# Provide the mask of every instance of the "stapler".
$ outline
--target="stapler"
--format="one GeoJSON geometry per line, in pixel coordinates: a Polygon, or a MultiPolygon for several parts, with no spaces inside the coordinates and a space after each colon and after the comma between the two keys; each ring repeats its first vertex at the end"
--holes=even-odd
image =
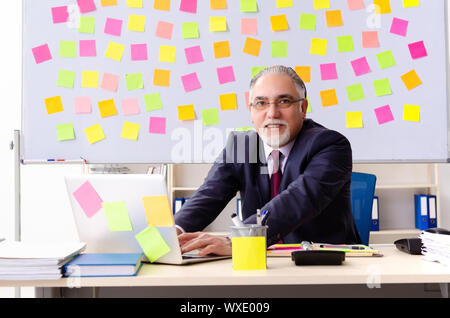
{"type": "Polygon", "coordinates": [[[292,260],[294,261],[296,265],[341,265],[345,258],[345,251],[334,251],[318,250],[314,250],[311,243],[304,241],[300,244],[302,244],[302,250],[292,251],[291,256],[292,260]]]}

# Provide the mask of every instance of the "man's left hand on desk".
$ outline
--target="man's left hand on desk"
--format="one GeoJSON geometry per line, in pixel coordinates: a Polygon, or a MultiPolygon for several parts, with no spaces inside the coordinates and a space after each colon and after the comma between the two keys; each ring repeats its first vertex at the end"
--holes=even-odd
{"type": "Polygon", "coordinates": [[[202,232],[194,232],[192,233],[184,233],[179,235],[178,237],[182,253],[189,252],[195,250],[199,250],[199,255],[204,256],[209,254],[224,255],[232,255],[231,243],[229,239],[225,237],[216,236],[202,232]]]}

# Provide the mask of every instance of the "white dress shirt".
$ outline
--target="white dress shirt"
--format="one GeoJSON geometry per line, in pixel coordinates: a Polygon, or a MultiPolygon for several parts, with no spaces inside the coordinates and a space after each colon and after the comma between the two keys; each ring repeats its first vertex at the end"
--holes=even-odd
{"type": "Polygon", "coordinates": [[[267,165],[269,176],[271,176],[273,171],[273,160],[271,155],[270,155],[273,150],[279,150],[283,155],[280,161],[280,167],[282,174],[284,171],[285,165],[287,161],[287,159],[290,153],[295,141],[295,137],[292,141],[282,147],[278,148],[273,148],[268,145],[265,143],[263,143],[264,145],[265,156],[267,161],[267,165]]]}

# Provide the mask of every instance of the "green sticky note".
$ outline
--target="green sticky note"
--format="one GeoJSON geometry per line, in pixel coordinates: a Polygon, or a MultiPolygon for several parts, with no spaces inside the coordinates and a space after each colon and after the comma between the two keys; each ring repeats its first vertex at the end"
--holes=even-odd
{"type": "Polygon", "coordinates": [[[198,23],[196,22],[185,22],[187,23],[182,23],[182,35],[184,39],[195,38],[199,38],[198,23]]]}
{"type": "Polygon", "coordinates": [[[337,38],[338,52],[350,52],[354,51],[353,38],[352,36],[338,36],[337,38]]]}
{"type": "Polygon", "coordinates": [[[300,15],[300,23],[299,28],[305,30],[310,30],[315,31],[316,27],[316,15],[312,14],[302,13],[300,15]]]}
{"type": "Polygon", "coordinates": [[[258,12],[257,1],[255,0],[240,0],[240,4],[241,12],[258,12]]]}
{"type": "Polygon", "coordinates": [[[57,86],[67,87],[68,88],[74,88],[75,72],[64,70],[60,70],[58,75],[57,86]]]}
{"type": "Polygon", "coordinates": [[[155,226],[151,225],[139,233],[135,235],[135,237],[144,253],[147,258],[153,263],[161,257],[165,255],[170,252],[170,248],[162,237],[158,230],[155,226]]]}
{"type": "Polygon", "coordinates": [[[81,33],[85,33],[94,34],[95,32],[95,17],[80,17],[79,24],[78,32],[81,33]]]}
{"type": "Polygon", "coordinates": [[[115,202],[101,202],[105,214],[108,226],[111,231],[132,231],[133,229],[128,212],[125,201],[119,201],[115,202]]]}
{"type": "Polygon", "coordinates": [[[143,84],[143,78],[142,73],[136,73],[132,74],[126,74],[126,78],[127,88],[128,90],[143,89],[144,85],[143,84]]]}
{"type": "Polygon", "coordinates": [[[346,88],[348,96],[350,102],[352,102],[364,99],[365,98],[362,86],[361,84],[356,84],[348,86],[346,88]]]}
{"type": "Polygon", "coordinates": [[[61,40],[60,43],[60,47],[59,54],[60,52],[60,57],[72,57],[70,58],[76,57],[76,41],[65,41],[61,40]]]}
{"type": "Polygon", "coordinates": [[[287,41],[272,41],[271,52],[271,56],[274,57],[287,57],[287,41]]]}
{"type": "Polygon", "coordinates": [[[384,79],[376,80],[373,82],[375,93],[377,97],[381,96],[388,95],[392,94],[391,88],[389,83],[389,79],[387,78],[384,79]]]}
{"type": "Polygon", "coordinates": [[[247,127],[238,127],[234,130],[237,131],[247,131],[254,130],[254,127],[250,126],[245,126],[247,127]]]}
{"type": "Polygon", "coordinates": [[[312,111],[311,105],[310,102],[309,97],[307,97],[308,104],[307,109],[307,113],[311,113],[312,111]]]}
{"type": "Polygon", "coordinates": [[[203,123],[205,127],[206,126],[215,125],[220,123],[218,112],[217,108],[214,108],[210,109],[206,109],[201,111],[203,123]]]}
{"type": "Polygon", "coordinates": [[[381,69],[383,69],[394,66],[396,65],[395,58],[394,60],[393,54],[391,50],[387,50],[389,51],[382,52],[376,55],[381,69]]]}
{"type": "Polygon", "coordinates": [[[62,141],[71,140],[75,139],[75,137],[73,125],[72,123],[66,123],[64,124],[58,124],[57,127],[57,137],[58,141],[62,141]]]}
{"type": "Polygon", "coordinates": [[[163,108],[161,100],[160,93],[152,93],[154,94],[150,94],[144,95],[146,110],[149,111],[161,109],[163,108]]]}
{"type": "Polygon", "coordinates": [[[260,72],[266,68],[266,66],[261,66],[263,67],[252,67],[251,72],[251,76],[252,78],[260,72]]]}

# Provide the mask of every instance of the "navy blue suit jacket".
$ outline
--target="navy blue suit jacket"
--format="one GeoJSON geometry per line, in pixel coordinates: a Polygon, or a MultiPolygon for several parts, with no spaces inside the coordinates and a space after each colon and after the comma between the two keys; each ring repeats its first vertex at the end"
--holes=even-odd
{"type": "Polygon", "coordinates": [[[244,223],[256,223],[256,209],[269,211],[264,220],[264,224],[268,225],[267,244],[271,245],[282,239],[284,243],[298,243],[304,240],[316,242],[355,244],[361,242],[351,213],[350,186],[352,167],[352,153],[349,141],[340,133],[328,129],[309,119],[305,119],[301,130],[297,136],[286,162],[281,182],[279,195],[270,200],[270,184],[262,141],[255,131],[245,132],[235,132],[230,135],[225,148],[209,172],[203,184],[175,216],[175,223],[188,232],[200,231],[210,224],[221,212],[239,190],[241,199],[244,223]]]}

